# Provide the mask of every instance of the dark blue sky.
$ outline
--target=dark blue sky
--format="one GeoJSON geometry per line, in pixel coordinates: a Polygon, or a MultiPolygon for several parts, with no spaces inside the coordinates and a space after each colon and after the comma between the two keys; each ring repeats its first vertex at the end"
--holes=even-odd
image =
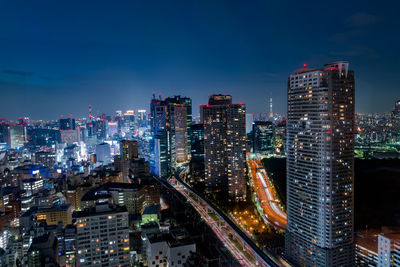
{"type": "Polygon", "coordinates": [[[206,103],[209,93],[231,93],[236,102],[242,101],[247,104],[248,112],[266,112],[269,94],[273,96],[275,110],[283,113],[286,109],[286,92],[287,76],[304,63],[317,67],[334,60],[349,60],[351,68],[356,71],[356,109],[360,112],[381,112],[391,110],[396,99],[400,98],[399,74],[400,70],[400,24],[397,1],[288,1],[220,1],[216,0],[208,1],[156,1],[26,1],[22,4],[15,1],[2,1],[0,11],[0,117],[14,119],[19,116],[30,116],[35,119],[56,119],[60,114],[87,115],[87,104],[92,104],[95,112],[100,111],[110,114],[119,109],[148,108],[152,92],[162,93],[163,97],[175,94],[182,94],[192,98],[197,112],[199,103],[206,103]]]}

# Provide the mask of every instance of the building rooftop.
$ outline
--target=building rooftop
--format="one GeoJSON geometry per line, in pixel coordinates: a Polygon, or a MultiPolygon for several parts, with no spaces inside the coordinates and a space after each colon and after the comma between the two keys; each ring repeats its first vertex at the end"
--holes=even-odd
{"type": "Polygon", "coordinates": [[[356,245],[374,252],[377,253],[378,251],[378,234],[376,233],[368,233],[370,234],[364,233],[359,233],[355,238],[355,243],[356,245]]]}
{"type": "Polygon", "coordinates": [[[28,179],[23,179],[22,182],[25,183],[33,183],[33,182],[41,180],[42,179],[36,178],[26,178],[28,179]]]}
{"type": "Polygon", "coordinates": [[[171,229],[169,233],[163,233],[159,232],[155,233],[151,233],[147,234],[147,237],[150,243],[168,242],[167,243],[169,247],[176,247],[194,244],[194,240],[190,237],[185,228],[181,227],[177,227],[179,228],[175,228],[171,229]]]}
{"type": "Polygon", "coordinates": [[[399,243],[400,239],[400,232],[392,232],[390,233],[381,233],[380,235],[385,237],[393,241],[398,241],[399,243]]]}
{"type": "Polygon", "coordinates": [[[69,204],[64,204],[60,205],[54,205],[50,208],[42,208],[38,209],[38,212],[49,212],[64,211],[68,211],[70,209],[71,205],[69,204]]]}
{"type": "Polygon", "coordinates": [[[98,187],[97,187],[90,189],[81,199],[81,201],[96,201],[102,199],[106,199],[111,198],[111,195],[106,191],[105,191],[98,187]]]}
{"type": "Polygon", "coordinates": [[[158,214],[158,211],[159,213],[161,207],[160,204],[153,204],[148,206],[144,209],[143,214],[143,215],[148,214],[158,214]]]}
{"type": "Polygon", "coordinates": [[[96,205],[96,207],[92,207],[84,210],[82,211],[76,211],[73,213],[73,217],[76,218],[94,216],[109,214],[127,212],[127,210],[125,206],[121,206],[113,205],[106,203],[105,203],[101,205],[96,205]]]}

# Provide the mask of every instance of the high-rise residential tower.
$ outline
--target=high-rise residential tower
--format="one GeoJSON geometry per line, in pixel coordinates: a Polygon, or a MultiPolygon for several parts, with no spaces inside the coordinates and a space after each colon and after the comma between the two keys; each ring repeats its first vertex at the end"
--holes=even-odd
{"type": "Polygon", "coordinates": [[[208,191],[219,192],[217,191],[227,190],[230,200],[237,201],[245,200],[246,194],[245,161],[246,163],[246,123],[245,108],[244,104],[232,104],[232,95],[211,95],[208,104],[200,106],[201,116],[201,121],[204,125],[204,142],[205,164],[205,180],[208,191]]]}
{"type": "Polygon", "coordinates": [[[354,72],[348,69],[348,62],[334,62],[321,69],[301,68],[289,77],[288,82],[287,154],[287,208],[286,253],[288,258],[298,265],[303,266],[353,266],[353,187],[354,165],[354,72]]]}

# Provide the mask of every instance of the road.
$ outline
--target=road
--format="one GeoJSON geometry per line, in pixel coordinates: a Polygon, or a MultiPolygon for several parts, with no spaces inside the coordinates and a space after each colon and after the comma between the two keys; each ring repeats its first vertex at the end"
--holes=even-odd
{"type": "Polygon", "coordinates": [[[242,266],[254,266],[255,264],[248,260],[241,249],[237,248],[235,244],[228,237],[225,230],[221,227],[219,225],[218,221],[214,220],[208,213],[206,207],[203,206],[190,196],[185,189],[185,188],[177,183],[171,183],[177,191],[181,193],[190,203],[203,218],[205,221],[225,246],[240,264],[242,266]]]}
{"type": "Polygon", "coordinates": [[[268,176],[262,164],[260,159],[257,157],[253,157],[248,155],[247,159],[250,170],[255,192],[257,197],[258,203],[261,207],[264,213],[263,219],[267,221],[271,224],[280,229],[286,229],[286,224],[287,218],[285,212],[280,208],[280,204],[279,200],[275,198],[275,189],[268,176]]]}

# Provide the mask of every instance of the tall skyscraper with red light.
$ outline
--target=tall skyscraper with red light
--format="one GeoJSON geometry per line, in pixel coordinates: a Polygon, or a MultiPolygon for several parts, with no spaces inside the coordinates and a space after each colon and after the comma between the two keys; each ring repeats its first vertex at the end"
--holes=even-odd
{"type": "Polygon", "coordinates": [[[353,266],[353,208],[354,146],[354,72],[348,68],[349,62],[336,62],[326,65],[323,69],[302,68],[294,72],[288,79],[287,156],[287,208],[286,253],[287,257],[299,266],[353,266]]]}

